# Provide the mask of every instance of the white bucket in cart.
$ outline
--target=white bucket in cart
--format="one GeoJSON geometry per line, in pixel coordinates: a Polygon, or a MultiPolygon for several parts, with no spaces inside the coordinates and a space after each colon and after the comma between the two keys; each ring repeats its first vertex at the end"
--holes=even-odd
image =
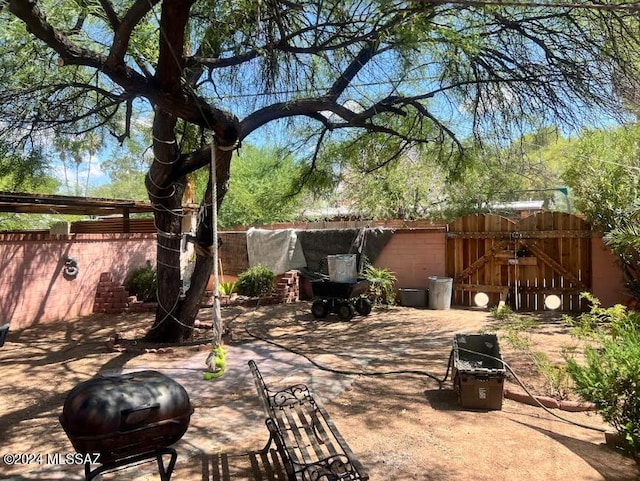
{"type": "Polygon", "coordinates": [[[331,255],[327,256],[328,269],[330,281],[345,283],[355,283],[357,280],[357,260],[355,254],[341,254],[337,255],[331,255]]]}

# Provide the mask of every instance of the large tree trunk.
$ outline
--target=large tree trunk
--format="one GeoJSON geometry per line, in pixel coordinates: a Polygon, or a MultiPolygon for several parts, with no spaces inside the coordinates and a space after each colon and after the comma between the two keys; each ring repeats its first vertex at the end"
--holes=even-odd
{"type": "Polygon", "coordinates": [[[186,183],[184,178],[174,178],[180,152],[175,137],[176,117],[162,111],[157,111],[154,118],[153,133],[153,146],[154,160],[145,179],[150,200],[154,207],[154,217],[157,234],[158,307],[154,324],[147,334],[147,339],[158,342],[175,342],[183,337],[183,327],[175,316],[175,312],[180,302],[181,286],[180,253],[182,234],[182,198],[186,183]]]}
{"type": "MultiPolygon", "coordinates": [[[[184,188],[184,178],[175,183],[181,186],[175,190],[180,193],[179,201],[175,195],[162,200],[162,208],[155,210],[156,225],[158,232],[158,246],[157,250],[158,266],[158,308],[154,324],[146,336],[147,340],[166,343],[178,343],[191,339],[193,332],[193,325],[200,308],[201,303],[211,272],[213,264],[211,255],[212,249],[217,248],[217,243],[213,238],[212,225],[211,174],[208,187],[202,206],[204,215],[198,225],[196,235],[196,262],[189,288],[184,298],[180,300],[180,242],[181,216],[175,215],[175,210],[181,212],[180,205],[184,188]]],[[[232,153],[218,150],[216,157],[217,187],[217,205],[220,205],[227,191],[232,153]]],[[[214,343],[220,343],[222,325],[214,325],[212,334],[214,343]]],[[[153,189],[157,186],[148,179],[148,188],[153,189]]],[[[159,149],[166,149],[166,144],[159,143],[159,149]]]]}

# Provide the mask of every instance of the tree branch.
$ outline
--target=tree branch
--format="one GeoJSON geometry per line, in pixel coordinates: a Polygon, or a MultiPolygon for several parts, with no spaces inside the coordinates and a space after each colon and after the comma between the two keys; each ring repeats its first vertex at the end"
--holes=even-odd
{"type": "Polygon", "coordinates": [[[100,3],[105,13],[106,18],[108,21],[113,31],[117,31],[120,25],[120,21],[116,12],[110,0],[100,0],[100,3]]]}
{"type": "MultiPolygon", "coordinates": [[[[138,0],[128,12],[120,27],[118,45],[112,50],[109,61],[102,55],[78,46],[48,23],[34,0],[9,0],[9,8],[14,15],[24,21],[31,32],[59,54],[62,65],[78,65],[94,68],[104,73],[112,80],[126,91],[128,95],[147,98],[151,103],[175,116],[207,129],[213,129],[221,145],[233,145],[238,139],[239,127],[237,118],[228,112],[212,107],[202,98],[190,92],[177,95],[172,91],[164,90],[153,82],[119,60],[122,54],[122,48],[129,44],[124,37],[125,32],[131,32],[135,21],[141,19],[150,8],[148,0],[138,0]]],[[[168,50],[164,58],[170,58],[165,62],[175,61],[168,50]]],[[[173,6],[175,2],[167,2],[173,6]]],[[[156,3],[160,0],[150,0],[156,3]]]]}
{"type": "MultiPolygon", "coordinates": [[[[138,24],[153,8],[160,0],[136,0],[134,4],[129,9],[115,31],[115,35],[112,44],[106,63],[113,69],[124,68],[124,60],[128,47],[131,35],[134,29],[138,24]]],[[[113,26],[115,21],[115,13],[112,9],[105,11],[113,26]]]]}
{"type": "Polygon", "coordinates": [[[375,38],[364,46],[339,77],[335,81],[327,93],[327,97],[333,100],[337,100],[357,75],[364,67],[378,52],[379,43],[375,38]]]}

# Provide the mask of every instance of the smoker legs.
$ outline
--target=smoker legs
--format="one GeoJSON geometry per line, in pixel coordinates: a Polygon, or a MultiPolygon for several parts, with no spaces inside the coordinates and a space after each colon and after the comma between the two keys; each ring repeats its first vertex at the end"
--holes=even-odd
{"type": "Polygon", "coordinates": [[[85,463],[85,477],[86,481],[91,481],[97,476],[105,472],[115,470],[130,465],[155,458],[157,462],[161,481],[170,481],[176,462],[177,454],[174,448],[160,448],[154,451],[127,457],[105,463],[93,470],[92,471],[90,462],[85,463]],[[169,455],[169,462],[165,468],[164,457],[169,455]]]}

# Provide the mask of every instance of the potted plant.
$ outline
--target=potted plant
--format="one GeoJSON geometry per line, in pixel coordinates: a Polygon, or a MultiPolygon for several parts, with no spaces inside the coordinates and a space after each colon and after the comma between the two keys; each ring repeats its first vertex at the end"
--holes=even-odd
{"type": "Polygon", "coordinates": [[[395,302],[395,284],[397,279],[394,273],[388,269],[384,268],[377,268],[370,264],[367,264],[363,272],[363,276],[369,283],[368,297],[372,301],[374,305],[387,304],[392,306],[395,302]]]}
{"type": "Polygon", "coordinates": [[[232,281],[226,281],[228,282],[223,282],[219,284],[218,292],[221,300],[221,304],[228,305],[236,293],[236,283],[232,281]]]}

